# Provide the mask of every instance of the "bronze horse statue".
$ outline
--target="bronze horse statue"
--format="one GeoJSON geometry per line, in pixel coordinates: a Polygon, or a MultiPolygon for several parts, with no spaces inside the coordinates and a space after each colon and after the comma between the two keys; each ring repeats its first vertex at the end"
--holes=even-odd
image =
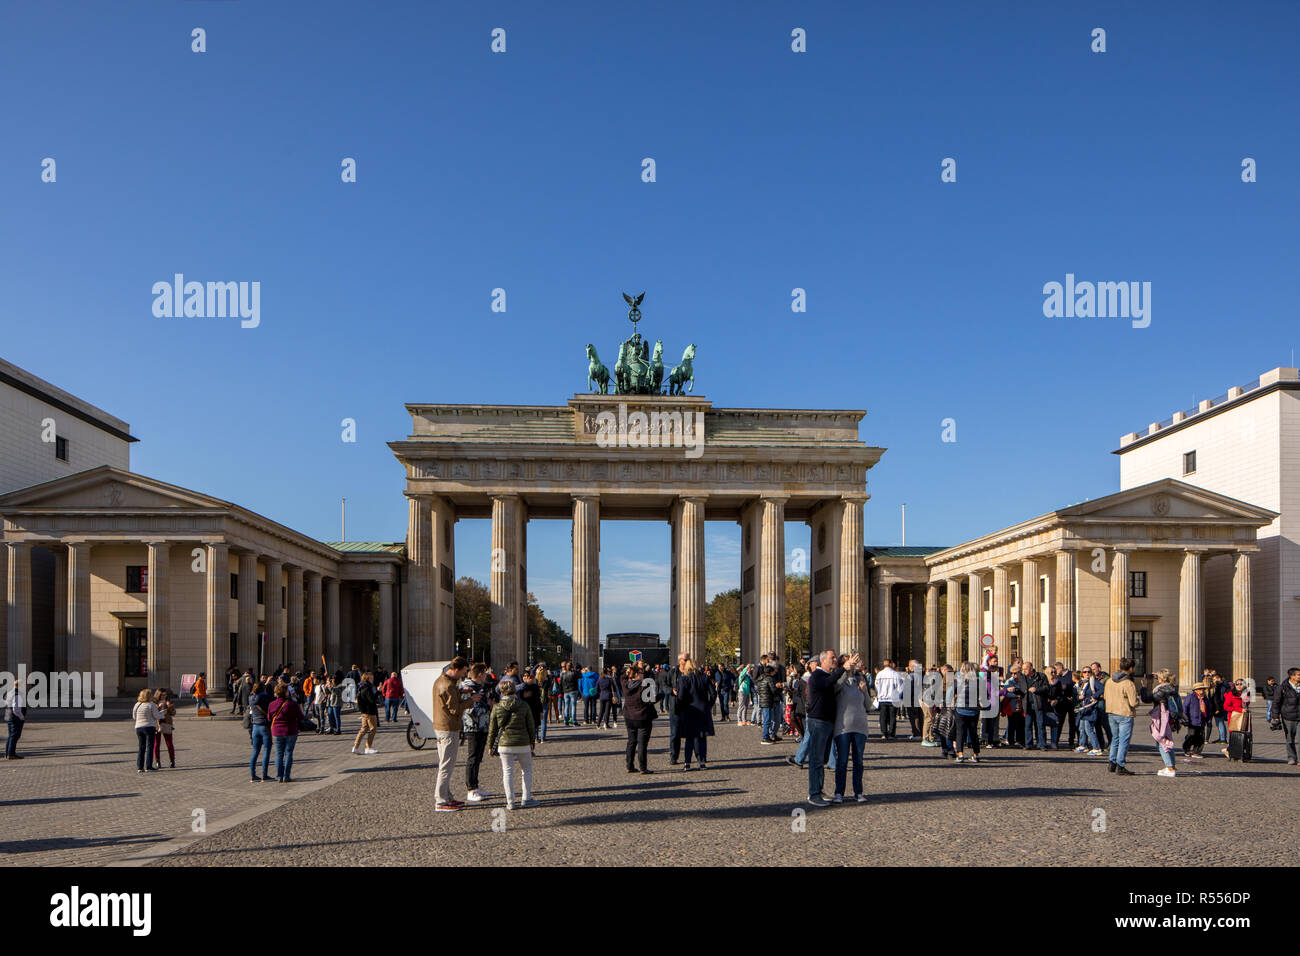
{"type": "Polygon", "coordinates": [[[592,389],[593,382],[598,386],[600,394],[607,394],[610,377],[609,369],[600,362],[594,345],[588,343],[586,350],[589,361],[588,380],[588,389],[592,389]]]}

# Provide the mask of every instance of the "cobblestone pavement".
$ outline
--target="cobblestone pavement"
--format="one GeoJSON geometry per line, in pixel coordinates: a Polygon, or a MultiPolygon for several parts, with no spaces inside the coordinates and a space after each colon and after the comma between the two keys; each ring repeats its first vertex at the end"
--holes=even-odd
{"type": "MultiPolygon", "coordinates": [[[[141,864],[202,837],[193,830],[196,808],[204,811],[207,834],[273,809],[353,774],[407,761],[412,752],[405,743],[405,722],[381,725],[376,756],[351,755],[352,736],[301,735],[294,754],[293,784],[251,783],[248,772],[249,736],[236,720],[190,719],[187,707],[177,713],[175,737],[177,768],[143,775],[136,774],[136,737],[128,710],[114,701],[101,719],[87,720],[73,712],[40,711],[27,723],[19,745],[22,761],[0,761],[0,864],[41,865],[141,864]]],[[[360,723],[355,714],[345,714],[343,728],[355,734],[360,723]]]]}
{"type": "MultiPolygon", "coordinates": [[[[760,746],[758,728],[721,724],[711,742],[708,768],[687,773],[666,763],[666,720],[656,721],[650,776],[628,776],[623,763],[624,732],[554,728],[535,760],[536,808],[503,811],[500,762],[486,757],[481,782],[497,796],[457,813],[434,813],[432,799],[436,750],[404,751],[383,768],[338,775],[338,782],[189,845],[158,861],[162,865],[271,864],[290,850],[298,863],[444,865],[497,863],[508,852],[510,863],[647,863],[788,864],[812,859],[827,864],[1186,864],[1191,855],[1216,846],[1236,866],[1280,862],[1300,840],[1300,770],[1286,766],[1279,733],[1257,731],[1254,763],[1232,764],[1211,744],[1203,761],[1179,761],[1176,779],[1155,777],[1161,763],[1140,717],[1129,762],[1137,777],[1107,774],[1106,760],[1062,751],[985,750],[980,765],[953,765],[917,742],[868,740],[865,787],[870,802],[818,809],[807,806],[807,774],[783,763],[794,743],[760,746]]],[[[454,792],[463,799],[464,772],[458,767],[454,792]]]]}

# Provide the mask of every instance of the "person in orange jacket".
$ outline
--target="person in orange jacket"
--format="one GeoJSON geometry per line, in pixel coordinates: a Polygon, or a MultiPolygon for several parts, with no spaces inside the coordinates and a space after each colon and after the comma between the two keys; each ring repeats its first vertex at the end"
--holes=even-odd
{"type": "Polygon", "coordinates": [[[200,710],[208,708],[206,673],[200,671],[193,688],[193,694],[196,701],[196,713],[200,710]]]}

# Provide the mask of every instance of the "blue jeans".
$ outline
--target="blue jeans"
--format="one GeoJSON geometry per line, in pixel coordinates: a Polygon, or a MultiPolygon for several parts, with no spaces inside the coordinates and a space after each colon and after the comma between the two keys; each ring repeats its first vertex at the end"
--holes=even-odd
{"type": "Polygon", "coordinates": [[[254,725],[251,729],[252,753],[250,760],[250,777],[257,775],[256,766],[259,753],[262,753],[262,775],[267,776],[272,746],[269,725],[254,725]]]}
{"type": "Polygon", "coordinates": [[[1214,742],[1222,743],[1226,743],[1228,739],[1227,730],[1227,721],[1226,717],[1217,716],[1214,718],[1217,734],[1217,740],[1214,742]]]}
{"type": "Polygon", "coordinates": [[[1036,746],[1044,747],[1047,741],[1045,727],[1045,713],[1040,709],[1027,710],[1024,716],[1025,726],[1025,747],[1036,746]]]}
{"type": "Polygon", "coordinates": [[[762,740],[771,740],[776,738],[775,715],[775,709],[770,707],[765,708],[761,708],[761,716],[762,740]]]}
{"type": "Polygon", "coordinates": [[[836,736],[835,741],[839,757],[835,770],[835,794],[843,796],[845,789],[848,766],[851,760],[853,767],[853,788],[855,796],[863,793],[863,751],[867,735],[859,732],[849,732],[836,736]]]}
{"type": "Polygon", "coordinates": [[[807,738],[811,741],[807,757],[809,774],[809,799],[823,795],[825,764],[829,756],[829,751],[832,738],[833,722],[809,717],[807,717],[807,738]]]}
{"type": "Polygon", "coordinates": [[[290,779],[294,748],[297,738],[297,734],[274,737],[276,756],[277,779],[290,779]]]}
{"type": "Polygon", "coordinates": [[[204,697],[196,697],[196,714],[199,709],[209,708],[208,698],[204,697]]]}
{"type": "Polygon", "coordinates": [[[385,719],[389,722],[394,722],[397,718],[399,705],[401,704],[401,698],[385,698],[385,719]]]}
{"type": "Polygon", "coordinates": [[[16,755],[16,746],[21,736],[25,720],[14,717],[8,720],[8,734],[5,753],[7,758],[16,755]]]}
{"type": "Polygon", "coordinates": [[[723,689],[719,693],[719,700],[721,719],[724,721],[728,720],[731,694],[730,690],[723,689]]]}
{"type": "Polygon", "coordinates": [[[1112,714],[1107,715],[1112,737],[1109,754],[1109,761],[1120,766],[1124,766],[1132,733],[1134,717],[1123,717],[1112,714]]]}
{"type": "Polygon", "coordinates": [[[1091,749],[1101,749],[1096,729],[1096,716],[1094,708],[1094,712],[1080,717],[1078,724],[1080,735],[1080,743],[1091,749]]]}
{"type": "Polygon", "coordinates": [[[562,714],[565,725],[576,723],[577,719],[577,704],[578,696],[577,692],[572,691],[563,693],[563,703],[562,714]]]}
{"type": "Polygon", "coordinates": [[[340,708],[337,706],[329,706],[327,709],[328,714],[329,730],[335,733],[341,732],[341,727],[340,708]]]}
{"type": "Polygon", "coordinates": [[[153,770],[153,751],[156,728],[152,727],[136,728],[138,747],[137,770],[153,770]]]}
{"type": "Polygon", "coordinates": [[[537,739],[541,741],[545,740],[547,730],[549,722],[548,714],[549,706],[545,703],[542,708],[540,719],[537,728],[537,739]]]}

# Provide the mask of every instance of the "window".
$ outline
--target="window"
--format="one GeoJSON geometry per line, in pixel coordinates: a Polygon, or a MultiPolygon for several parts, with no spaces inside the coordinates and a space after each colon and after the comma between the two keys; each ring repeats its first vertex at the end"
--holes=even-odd
{"type": "Polygon", "coordinates": [[[124,677],[148,677],[147,654],[147,629],[139,627],[126,627],[124,636],[125,656],[124,677]]]}
{"type": "Polygon", "coordinates": [[[1142,571],[1129,571],[1129,597],[1136,598],[1143,598],[1147,597],[1147,591],[1146,572],[1142,571]]]}
{"type": "Polygon", "coordinates": [[[148,566],[126,566],[126,593],[148,593],[148,566]]]}
{"type": "Polygon", "coordinates": [[[1047,602],[1047,577],[1040,577],[1038,584],[1038,600],[1041,605],[1047,602]]]}
{"type": "Polygon", "coordinates": [[[287,587],[283,586],[281,588],[281,603],[282,609],[287,608],[287,587]]]}
{"type": "Polygon", "coordinates": [[[985,588],[983,591],[983,610],[986,612],[991,611],[992,603],[992,596],[991,589],[985,588]]]}
{"type": "Polygon", "coordinates": [[[56,436],[55,441],[55,448],[56,458],[61,461],[67,462],[69,459],[68,444],[68,440],[63,437],[56,436]]]}
{"type": "Polygon", "coordinates": [[[256,587],[256,603],[262,605],[265,603],[264,598],[264,587],[265,581],[259,580],[256,587]]]}
{"type": "Polygon", "coordinates": [[[1017,607],[1017,585],[1013,583],[1009,585],[1009,607],[1017,607]]]}
{"type": "Polygon", "coordinates": [[[230,573],[230,599],[238,599],[238,573],[230,573]]]}
{"type": "Polygon", "coordinates": [[[1195,473],[1197,468],[1196,459],[1196,451],[1194,450],[1183,454],[1183,475],[1189,475],[1195,473]]]}
{"type": "Polygon", "coordinates": [[[1133,676],[1137,678],[1147,673],[1147,642],[1148,632],[1144,630],[1130,630],[1129,656],[1134,662],[1133,676]]]}

